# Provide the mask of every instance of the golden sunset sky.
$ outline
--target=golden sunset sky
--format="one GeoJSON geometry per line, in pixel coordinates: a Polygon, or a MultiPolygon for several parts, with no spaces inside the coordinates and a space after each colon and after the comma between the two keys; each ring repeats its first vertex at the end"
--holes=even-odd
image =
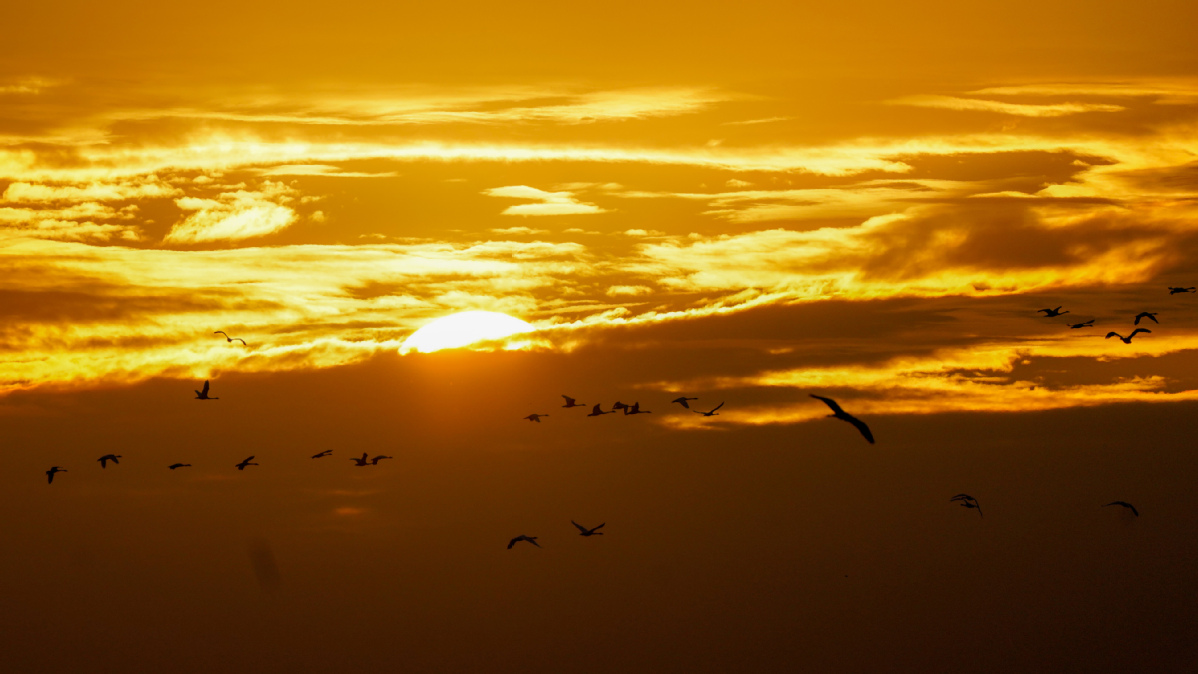
{"type": "Polygon", "coordinates": [[[371,672],[1176,671],[1193,661],[1198,519],[1198,293],[1169,293],[1198,283],[1198,4],[1190,2],[616,3],[46,3],[6,7],[0,74],[0,502],[8,516],[0,532],[0,670],[19,672],[371,672]],[[471,310],[505,313],[536,328],[516,341],[428,353],[400,352],[406,338],[436,319],[471,310]],[[586,409],[561,409],[563,393],[588,405],[639,401],[652,415],[585,419],[586,409]],[[809,394],[831,396],[874,429],[872,446],[809,394]],[[703,411],[725,402],[717,417],[702,417],[668,401],[685,394],[703,411]],[[979,498],[985,518],[947,501],[963,491],[979,498]],[[606,525],[604,537],[580,538],[569,520],[606,525]],[[396,457],[365,469],[347,461],[363,452],[396,457]],[[543,549],[505,544],[519,534],[538,536],[543,549]],[[1104,334],[1149,327],[1128,345],[1104,334]],[[192,400],[205,379],[219,401],[192,400]],[[95,459],[111,451],[122,463],[101,470],[95,459]],[[1142,517],[1101,505],[1132,501],[1142,517]],[[48,486],[43,471],[68,468],[48,486]],[[250,454],[261,466],[232,468],[250,454]]]}

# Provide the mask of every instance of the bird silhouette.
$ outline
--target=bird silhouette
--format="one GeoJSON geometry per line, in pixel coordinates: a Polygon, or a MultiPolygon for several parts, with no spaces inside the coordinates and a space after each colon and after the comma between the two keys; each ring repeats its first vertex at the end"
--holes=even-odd
{"type": "Polygon", "coordinates": [[[967,494],[959,494],[950,499],[950,502],[955,501],[960,501],[959,505],[968,508],[973,508],[978,509],[980,517],[984,517],[980,505],[975,498],[967,494]]]}
{"type": "Polygon", "coordinates": [[[535,422],[540,423],[540,418],[550,416],[547,414],[531,414],[521,419],[526,419],[535,422]]]}
{"type": "Polygon", "coordinates": [[[1169,287],[1170,295],[1182,293],[1191,293],[1196,292],[1196,287],[1169,287]]]}
{"type": "Polygon", "coordinates": [[[203,384],[202,390],[195,391],[196,395],[196,399],[205,400],[215,400],[220,398],[215,398],[209,397],[208,393],[210,387],[210,383],[207,379],[203,384]]]}
{"type": "Polygon", "coordinates": [[[601,404],[596,404],[593,408],[591,413],[585,416],[598,416],[606,414],[610,414],[614,413],[614,410],[605,412],[601,410],[601,404]]]}
{"type": "Polygon", "coordinates": [[[1137,334],[1142,332],[1145,333],[1151,333],[1151,330],[1144,328],[1136,328],[1131,334],[1125,337],[1115,332],[1110,332],[1105,336],[1108,339],[1113,336],[1118,337],[1124,344],[1131,344],[1132,338],[1137,334]]]}
{"type": "Polygon", "coordinates": [[[641,410],[639,407],[639,402],[635,402],[631,407],[625,406],[624,411],[624,415],[631,415],[649,413],[653,412],[646,410],[641,410]]]}
{"type": "Polygon", "coordinates": [[[809,394],[812,397],[821,400],[833,410],[833,414],[827,416],[837,418],[852,424],[856,427],[869,443],[873,444],[875,442],[871,432],[867,425],[863,422],[855,417],[843,411],[836,401],[830,398],[809,394]]]}
{"type": "Polygon", "coordinates": [[[53,466],[52,468],[45,472],[48,477],[48,484],[52,484],[55,474],[59,472],[68,472],[67,469],[64,469],[57,466],[53,466]]]}
{"type": "Polygon", "coordinates": [[[524,535],[521,535],[511,539],[507,547],[509,550],[517,543],[521,541],[526,541],[530,543],[539,548],[541,547],[536,542],[537,537],[532,537],[524,535]]]}
{"type": "Polygon", "coordinates": [[[612,411],[619,410],[627,410],[629,406],[621,402],[618,401],[612,405],[612,411]]]}
{"type": "Polygon", "coordinates": [[[238,338],[233,338],[229,336],[223,331],[214,331],[213,335],[214,334],[220,334],[224,335],[229,343],[236,341],[240,341],[244,345],[248,346],[244,339],[238,338]]]}
{"type": "Polygon", "coordinates": [[[571,520],[572,524],[580,530],[580,535],[586,537],[594,535],[603,535],[603,532],[596,531],[606,525],[603,523],[593,528],[589,529],[571,520]]]}
{"type": "Polygon", "coordinates": [[[1156,315],[1160,312],[1140,312],[1135,318],[1134,324],[1137,326],[1142,318],[1147,318],[1151,319],[1155,324],[1160,322],[1156,319],[1156,315]]]}
{"type": "Polygon", "coordinates": [[[578,407],[583,407],[586,405],[577,403],[575,399],[568,396],[562,395],[566,403],[566,404],[561,407],[567,408],[578,407]]]}
{"type": "Polygon", "coordinates": [[[97,459],[101,464],[101,468],[106,468],[106,462],[111,461],[115,464],[119,464],[119,458],[122,458],[122,455],[107,454],[97,459]]]}
{"type": "Polygon", "coordinates": [[[256,463],[251,463],[251,460],[256,456],[251,455],[235,466],[240,470],[244,470],[245,467],[250,466],[256,466],[260,464],[256,463]]]}
{"type": "Polygon", "coordinates": [[[722,402],[709,412],[703,412],[696,410],[691,410],[694,412],[702,415],[706,417],[714,416],[718,415],[716,411],[720,408],[726,403],[722,402]]]}
{"type": "Polygon", "coordinates": [[[314,459],[321,458],[330,455],[334,450],[328,449],[329,450],[324,450],[315,455],[312,455],[311,458],[314,459]]]}
{"type": "Polygon", "coordinates": [[[356,466],[364,466],[368,465],[368,453],[364,452],[360,458],[350,458],[351,461],[354,461],[356,466]]]}
{"type": "Polygon", "coordinates": [[[395,457],[382,455],[378,455],[371,459],[370,464],[377,467],[379,461],[383,459],[392,459],[395,457]]]}
{"type": "Polygon", "coordinates": [[[169,466],[168,467],[169,469],[174,470],[181,467],[189,467],[192,465],[190,464],[180,463],[176,463],[169,466]]]}
{"type": "Polygon", "coordinates": [[[1138,512],[1136,508],[1131,504],[1123,501],[1116,501],[1104,505],[1101,507],[1105,507],[1113,505],[1118,505],[1130,509],[1134,516],[1139,517],[1138,512]]]}
{"type": "Polygon", "coordinates": [[[1075,329],[1087,327],[1092,327],[1094,323],[1095,319],[1091,319],[1084,322],[1069,325],[1070,329],[1075,329]]]}
{"type": "Polygon", "coordinates": [[[1059,306],[1054,309],[1042,309],[1037,311],[1046,313],[1045,317],[1054,317],[1062,315],[1071,312],[1067,311],[1062,312],[1060,311],[1061,307],[1059,306]]]}
{"type": "Polygon", "coordinates": [[[670,402],[680,404],[685,408],[689,409],[688,401],[693,400],[699,399],[695,397],[680,397],[670,402]]]}

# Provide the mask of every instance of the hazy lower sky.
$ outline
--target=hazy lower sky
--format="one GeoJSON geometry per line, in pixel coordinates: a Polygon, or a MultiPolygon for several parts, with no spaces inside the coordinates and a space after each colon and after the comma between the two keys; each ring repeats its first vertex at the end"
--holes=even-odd
{"type": "Polygon", "coordinates": [[[126,1],[29,3],[7,9],[0,53],[0,438],[0,669],[17,672],[368,672],[1179,671],[1194,661],[1198,375],[1198,294],[1168,291],[1198,285],[1198,4],[1178,2],[836,3],[751,2],[680,5],[210,3],[191,6],[126,1]],[[400,355],[404,340],[430,321],[472,309],[510,314],[537,329],[514,343],[400,355]],[[809,394],[831,396],[873,428],[873,446],[809,394]],[[591,405],[639,402],[650,415],[585,417],[591,405]],[[978,498],[985,516],[948,501],[962,491],[978,498]],[[361,469],[348,460],[364,452],[395,457],[361,469]],[[685,393],[699,411],[725,405],[708,418],[669,402],[685,393]],[[570,521],[604,526],[604,536],[581,537],[570,521]],[[206,379],[217,402],[192,400],[206,379]],[[541,550],[508,540],[537,535],[541,550]],[[561,409],[563,393],[587,408],[561,409]]]}

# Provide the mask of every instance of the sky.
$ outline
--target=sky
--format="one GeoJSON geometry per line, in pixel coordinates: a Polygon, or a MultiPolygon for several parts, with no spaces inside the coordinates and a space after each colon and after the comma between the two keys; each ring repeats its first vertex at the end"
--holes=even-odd
{"type": "Polygon", "coordinates": [[[207,3],[199,7],[119,0],[113,3],[45,2],[8,7],[0,64],[0,500],[0,668],[25,672],[395,671],[474,672],[1048,671],[1176,670],[1193,661],[1197,553],[1198,293],[1169,291],[1198,285],[1198,5],[1179,2],[836,3],[546,4],[207,3]],[[402,348],[416,329],[463,311],[494,311],[528,322],[533,332],[425,354],[402,348]],[[872,428],[872,445],[810,395],[831,396],[872,428]],[[637,401],[647,415],[585,416],[637,401]],[[364,468],[348,460],[363,453],[395,457],[364,468]],[[959,492],[976,496],[982,513],[948,501],[959,492]],[[581,537],[571,522],[604,526],[603,536],[581,537]],[[216,401],[193,400],[206,379],[216,401]],[[587,406],[562,409],[564,394],[587,406]]]}

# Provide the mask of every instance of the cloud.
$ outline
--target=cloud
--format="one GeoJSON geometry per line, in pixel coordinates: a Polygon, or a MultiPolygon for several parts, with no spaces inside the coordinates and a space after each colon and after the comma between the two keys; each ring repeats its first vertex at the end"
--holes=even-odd
{"type": "Polygon", "coordinates": [[[549,230],[535,229],[526,227],[518,226],[517,227],[501,228],[494,228],[490,230],[492,233],[514,235],[537,235],[548,234],[549,230]]]}
{"type": "Polygon", "coordinates": [[[289,207],[275,202],[292,200],[295,191],[282,183],[266,181],[259,192],[249,192],[242,190],[222,194],[216,199],[185,197],[176,200],[176,205],[182,210],[195,212],[173,226],[165,238],[166,243],[182,244],[224,241],[236,241],[264,236],[281,231],[296,222],[297,214],[289,207]]]}
{"type": "Polygon", "coordinates": [[[573,193],[567,191],[549,192],[522,185],[487,189],[482,193],[494,197],[535,200],[539,203],[510,206],[501,213],[505,215],[537,216],[587,214],[607,212],[598,206],[581,202],[574,198],[573,193]]]}
{"type": "Polygon", "coordinates": [[[181,194],[180,190],[156,179],[152,178],[144,181],[116,183],[94,183],[81,186],[34,184],[27,182],[14,182],[7,187],[1,199],[13,203],[121,201],[137,199],[168,198],[181,194]]]}
{"type": "Polygon", "coordinates": [[[981,111],[1028,117],[1056,117],[1091,112],[1118,112],[1126,110],[1124,106],[1112,104],[1071,102],[1047,104],[1025,104],[937,95],[920,95],[892,99],[886,102],[892,105],[901,105],[967,111],[981,111]]]}

